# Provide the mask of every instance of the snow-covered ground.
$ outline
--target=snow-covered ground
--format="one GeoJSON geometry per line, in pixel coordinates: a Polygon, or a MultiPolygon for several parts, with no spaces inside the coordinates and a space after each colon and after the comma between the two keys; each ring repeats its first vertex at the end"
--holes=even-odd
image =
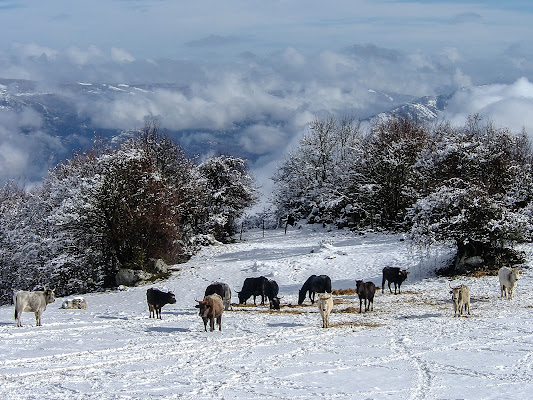
{"type": "Polygon", "coordinates": [[[23,313],[23,329],[15,326],[12,306],[0,307],[0,399],[316,399],[530,399],[533,392],[533,294],[529,291],[533,278],[531,269],[524,269],[512,300],[500,299],[497,277],[465,278],[452,281],[434,277],[433,271],[449,254],[443,251],[423,259],[396,235],[370,234],[362,237],[348,232],[315,232],[308,227],[287,232],[267,231],[264,239],[259,231],[245,233],[242,243],[206,248],[175,272],[170,280],[128,290],[85,295],[89,310],[60,310],[63,299],[58,299],[43,313],[43,327],[36,327],[33,313],[23,313]],[[336,296],[331,328],[323,330],[318,309],[307,301],[302,307],[287,306],[297,304],[298,289],[310,274],[329,274],[335,289],[355,287],[355,279],[371,280],[381,286],[381,270],[385,265],[407,267],[411,272],[401,295],[376,294],[373,312],[358,314],[359,301],[353,296],[336,296]],[[262,275],[278,281],[284,307],[279,311],[271,311],[265,306],[236,307],[223,315],[222,331],[206,332],[194,306],[210,282],[220,279],[239,291],[244,278],[262,275]],[[149,319],[145,298],[146,289],[153,286],[174,290],[178,303],[163,307],[162,320],[149,319]],[[472,296],[471,316],[454,319],[448,284],[470,284],[472,296]]]}

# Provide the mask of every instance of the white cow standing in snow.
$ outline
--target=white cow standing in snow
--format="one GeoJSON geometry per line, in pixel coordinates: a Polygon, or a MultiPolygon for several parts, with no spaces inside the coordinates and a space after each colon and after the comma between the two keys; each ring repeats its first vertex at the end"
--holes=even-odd
{"type": "Polygon", "coordinates": [[[329,316],[332,310],[333,306],[333,299],[331,293],[319,293],[318,306],[322,319],[323,323],[322,328],[329,328],[329,316]]]}
{"type": "Polygon", "coordinates": [[[514,289],[519,278],[519,271],[517,268],[501,267],[498,274],[500,285],[501,293],[501,297],[508,297],[511,301],[514,289]]]}

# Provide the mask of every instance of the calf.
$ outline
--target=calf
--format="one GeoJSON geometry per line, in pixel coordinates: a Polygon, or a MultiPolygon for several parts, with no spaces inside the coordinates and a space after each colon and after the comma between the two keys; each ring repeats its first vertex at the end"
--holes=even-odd
{"type": "Polygon", "coordinates": [[[317,301],[319,311],[321,315],[323,324],[322,325],[323,328],[329,328],[329,316],[332,310],[333,306],[333,299],[331,293],[320,293],[318,296],[318,303],[317,301]]]}
{"type": "Polygon", "coordinates": [[[272,280],[268,280],[266,283],[265,288],[265,294],[269,300],[270,305],[270,309],[274,309],[279,310],[280,308],[280,299],[278,296],[279,291],[279,287],[276,281],[272,280]]]}
{"type": "Polygon", "coordinates": [[[226,311],[231,309],[231,291],[229,285],[225,283],[219,282],[214,282],[207,287],[204,294],[204,297],[215,293],[219,294],[221,297],[226,311]]]}
{"type": "Polygon", "coordinates": [[[499,269],[498,275],[499,279],[501,292],[501,297],[507,297],[510,301],[512,298],[513,292],[517,282],[519,278],[519,270],[516,268],[503,267],[499,269]]]}
{"type": "Polygon", "coordinates": [[[373,299],[375,294],[376,288],[375,284],[372,282],[366,282],[366,283],[361,280],[356,280],[356,290],[359,297],[360,303],[360,314],[362,311],[362,303],[364,299],[365,311],[373,310],[373,299]],[[367,304],[368,301],[368,306],[367,304]]]}
{"type": "Polygon", "coordinates": [[[391,294],[392,292],[391,287],[391,283],[394,283],[395,290],[394,294],[397,294],[396,291],[398,287],[398,293],[402,294],[401,293],[401,286],[402,282],[406,280],[410,271],[403,269],[403,270],[397,267],[385,267],[382,271],[383,275],[382,280],[382,293],[384,292],[385,282],[388,281],[388,287],[391,294]]]}
{"type": "Polygon", "coordinates": [[[147,302],[149,310],[149,318],[156,318],[161,319],[161,309],[163,305],[170,304],[175,304],[176,300],[175,295],[171,292],[163,292],[157,289],[149,288],[146,293],[147,298],[147,302]]]}
{"type": "Polygon", "coordinates": [[[221,296],[215,293],[211,295],[204,297],[203,301],[195,300],[199,303],[194,307],[199,308],[199,313],[204,323],[204,328],[207,333],[207,323],[209,320],[210,326],[210,331],[214,331],[215,325],[215,319],[219,327],[220,332],[221,330],[221,321],[222,315],[224,308],[221,296]]]}
{"type": "Polygon", "coordinates": [[[451,289],[450,294],[452,294],[452,299],[454,306],[454,316],[461,316],[464,310],[470,316],[470,290],[468,286],[463,284],[451,289]]]}
{"type": "Polygon", "coordinates": [[[15,307],[15,319],[17,323],[17,327],[22,327],[21,318],[23,312],[35,312],[36,326],[41,326],[41,318],[42,314],[45,310],[47,305],[53,303],[55,300],[54,290],[50,289],[47,289],[43,291],[17,291],[14,295],[13,299],[15,307]]]}

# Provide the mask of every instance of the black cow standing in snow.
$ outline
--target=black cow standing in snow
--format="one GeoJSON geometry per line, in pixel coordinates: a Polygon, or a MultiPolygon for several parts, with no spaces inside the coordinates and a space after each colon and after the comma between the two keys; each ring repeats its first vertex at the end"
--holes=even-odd
{"type": "Polygon", "coordinates": [[[161,309],[163,305],[170,304],[175,304],[176,300],[175,295],[171,292],[163,292],[157,289],[149,288],[146,293],[147,297],[147,302],[149,310],[149,317],[152,318],[152,316],[155,318],[161,319],[161,309]]]}
{"type": "Polygon", "coordinates": [[[398,267],[386,267],[381,271],[383,272],[382,283],[382,293],[384,292],[385,282],[388,281],[388,288],[392,294],[391,283],[394,283],[395,290],[394,294],[397,294],[396,291],[398,287],[398,293],[402,293],[400,289],[402,282],[406,280],[410,271],[403,269],[403,270],[398,267]]]}

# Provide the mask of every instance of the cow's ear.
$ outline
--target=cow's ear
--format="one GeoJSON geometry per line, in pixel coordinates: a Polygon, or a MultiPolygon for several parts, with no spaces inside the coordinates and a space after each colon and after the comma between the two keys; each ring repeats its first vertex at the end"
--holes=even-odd
{"type": "Polygon", "coordinates": [[[196,304],[198,305],[195,305],[195,308],[200,308],[200,304],[196,304]]]}

